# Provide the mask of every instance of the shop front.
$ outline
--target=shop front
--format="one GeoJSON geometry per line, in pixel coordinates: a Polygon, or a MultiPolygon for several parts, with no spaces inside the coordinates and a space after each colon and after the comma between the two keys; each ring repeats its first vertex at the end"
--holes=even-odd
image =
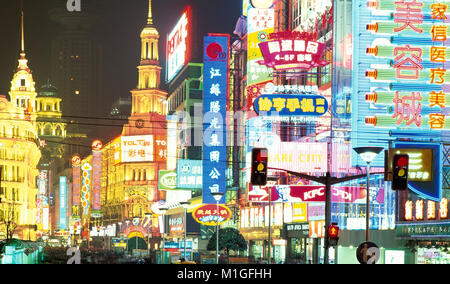
{"type": "Polygon", "coordinates": [[[286,240],[287,245],[286,258],[286,263],[297,263],[301,264],[314,263],[319,263],[320,255],[323,255],[320,251],[321,246],[322,242],[323,242],[321,238],[313,237],[315,238],[310,238],[311,234],[310,229],[310,222],[303,222],[297,223],[284,224],[283,230],[284,236],[286,240]]]}
{"type": "Polygon", "coordinates": [[[269,246],[270,248],[270,253],[271,263],[284,263],[286,260],[286,250],[287,244],[286,240],[282,237],[281,232],[283,228],[283,203],[277,203],[270,207],[271,209],[271,217],[272,221],[269,225],[269,205],[243,208],[241,210],[239,231],[248,242],[248,255],[249,263],[267,263],[269,255],[269,246]],[[269,226],[270,228],[270,240],[269,237],[269,226]]]}

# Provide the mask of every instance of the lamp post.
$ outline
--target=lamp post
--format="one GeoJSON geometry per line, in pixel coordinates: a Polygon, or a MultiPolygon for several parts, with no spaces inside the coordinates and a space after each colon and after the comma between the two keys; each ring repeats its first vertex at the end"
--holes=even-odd
{"type": "Polygon", "coordinates": [[[184,201],[179,203],[184,207],[184,259],[186,259],[186,244],[187,226],[187,209],[190,204],[190,202],[188,201],[184,201]]]}
{"type": "Polygon", "coordinates": [[[150,256],[150,245],[149,238],[150,240],[150,235],[149,228],[151,231],[151,219],[152,213],[145,213],[146,216],[150,219],[150,223],[148,227],[147,228],[147,243],[148,249],[147,247],[148,253],[149,258],[150,256]]]}
{"type": "MultiPolygon", "coordinates": [[[[135,241],[136,246],[135,247],[137,255],[138,253],[138,235],[136,230],[135,238],[136,242],[135,241]]],[[[133,225],[137,226],[139,223],[140,217],[134,217],[133,220],[133,225]]]]}
{"type": "Polygon", "coordinates": [[[158,209],[161,211],[162,215],[162,227],[163,231],[162,236],[162,243],[161,250],[162,248],[161,259],[161,263],[164,264],[165,260],[165,214],[168,209],[167,207],[162,207],[158,209]]]}
{"type": "Polygon", "coordinates": [[[223,192],[213,192],[212,195],[216,201],[217,207],[217,218],[216,223],[217,221],[216,234],[216,264],[218,264],[218,259],[219,241],[219,202],[224,194],[223,192]]]}
{"type": "MultiPolygon", "coordinates": [[[[127,231],[128,229],[128,225],[130,221],[131,220],[125,219],[125,222],[127,226],[127,231]]],[[[126,236],[127,242],[126,249],[128,253],[128,236],[126,236]]]]}
{"type": "Polygon", "coordinates": [[[367,164],[367,177],[366,198],[366,242],[370,241],[369,240],[369,219],[370,193],[369,195],[370,189],[370,164],[374,159],[384,148],[380,147],[357,147],[359,148],[354,148],[355,152],[359,154],[359,155],[367,164]]]}

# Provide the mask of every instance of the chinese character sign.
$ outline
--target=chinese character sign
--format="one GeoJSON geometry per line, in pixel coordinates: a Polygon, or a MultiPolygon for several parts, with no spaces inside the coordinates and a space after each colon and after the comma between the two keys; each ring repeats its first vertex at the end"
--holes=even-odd
{"type": "Polygon", "coordinates": [[[82,174],[82,189],[81,187],[82,197],[81,204],[83,208],[83,214],[88,214],[88,211],[90,203],[90,198],[91,178],[90,180],[92,167],[89,163],[86,163],[81,166],[82,174]]]}
{"type": "MultiPolygon", "coordinates": [[[[366,146],[370,144],[387,148],[387,141],[403,134],[425,135],[439,137],[442,131],[450,129],[450,119],[448,118],[447,103],[450,98],[450,74],[447,69],[449,60],[448,39],[450,32],[447,19],[448,11],[447,1],[415,0],[359,0],[353,5],[355,18],[354,65],[353,74],[358,74],[353,83],[352,106],[352,147],[366,146]]],[[[383,166],[383,155],[379,155],[373,162],[373,166],[383,166]]],[[[351,160],[364,165],[354,152],[355,158],[351,160]]]]}
{"type": "Polygon", "coordinates": [[[177,171],[176,184],[176,188],[181,189],[202,189],[203,167],[202,160],[183,160],[181,159],[177,161],[177,171]]]}
{"type": "Polygon", "coordinates": [[[59,180],[59,208],[59,229],[63,230],[67,228],[66,217],[67,203],[66,199],[67,183],[67,179],[65,176],[61,176],[59,180]]]}
{"type": "Polygon", "coordinates": [[[260,95],[254,102],[254,111],[260,115],[298,116],[322,116],[328,111],[329,107],[328,101],[325,97],[316,95],[303,95],[281,94],[273,94],[268,95],[260,95]]]}
{"type": "MultiPolygon", "coordinates": [[[[215,204],[216,201],[211,194],[213,192],[226,192],[226,132],[225,126],[226,116],[226,107],[217,108],[213,106],[227,106],[229,72],[228,68],[229,56],[229,35],[218,36],[206,36],[204,39],[204,70],[203,121],[203,203],[208,204],[215,204]]],[[[222,204],[226,198],[222,198],[222,204]]]]}
{"type": "Polygon", "coordinates": [[[93,195],[93,200],[92,209],[95,210],[100,210],[101,208],[101,152],[99,151],[93,151],[93,170],[92,177],[93,183],[92,187],[93,195]]]}

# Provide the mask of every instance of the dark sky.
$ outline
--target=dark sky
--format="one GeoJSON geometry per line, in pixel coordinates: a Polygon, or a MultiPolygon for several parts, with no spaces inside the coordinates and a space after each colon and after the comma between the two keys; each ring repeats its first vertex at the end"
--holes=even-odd
{"type": "MultiPolygon", "coordinates": [[[[100,21],[95,28],[99,43],[104,46],[103,71],[105,84],[103,97],[107,98],[105,102],[110,105],[117,97],[131,96],[129,90],[136,87],[138,78],[137,67],[140,56],[140,33],[146,23],[148,8],[148,0],[81,0],[82,9],[93,11],[100,16],[100,21]]],[[[191,5],[196,23],[195,35],[200,39],[208,33],[227,33],[232,34],[237,20],[241,13],[241,6],[242,0],[152,0],[154,22],[160,34],[160,61],[164,69],[166,36],[174,26],[187,5],[191,5]]],[[[42,86],[50,76],[50,57],[51,41],[57,34],[59,27],[50,20],[48,10],[57,7],[65,7],[67,0],[23,0],[25,19],[25,46],[27,57],[37,87],[42,86]]],[[[18,63],[20,44],[20,0],[0,0],[0,94],[8,94],[13,73],[18,63]]]]}

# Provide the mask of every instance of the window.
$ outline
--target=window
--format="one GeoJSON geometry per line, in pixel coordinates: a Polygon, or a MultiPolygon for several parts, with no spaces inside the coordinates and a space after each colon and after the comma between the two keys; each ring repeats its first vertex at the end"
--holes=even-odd
{"type": "Polygon", "coordinates": [[[25,79],[21,79],[21,86],[24,87],[26,86],[26,80],[25,79]]]}

